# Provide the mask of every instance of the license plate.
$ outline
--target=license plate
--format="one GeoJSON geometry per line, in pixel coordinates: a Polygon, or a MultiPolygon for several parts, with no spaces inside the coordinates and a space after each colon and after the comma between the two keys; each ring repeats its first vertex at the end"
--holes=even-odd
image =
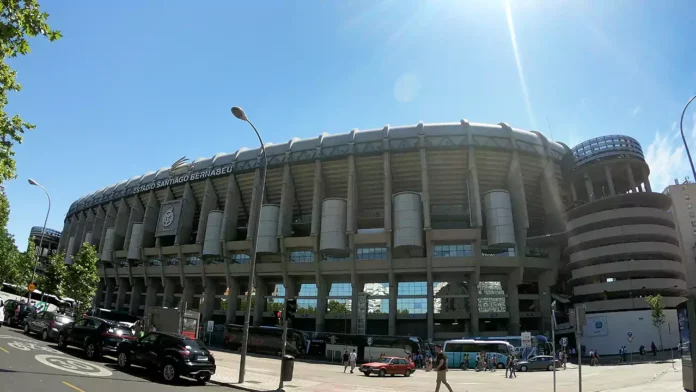
{"type": "Polygon", "coordinates": [[[197,361],[207,361],[208,359],[208,357],[206,356],[197,356],[197,361]]]}

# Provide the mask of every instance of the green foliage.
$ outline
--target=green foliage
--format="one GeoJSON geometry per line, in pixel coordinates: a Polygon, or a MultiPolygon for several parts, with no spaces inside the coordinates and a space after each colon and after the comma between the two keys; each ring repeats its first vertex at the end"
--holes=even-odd
{"type": "Polygon", "coordinates": [[[397,314],[408,315],[409,313],[410,312],[406,309],[400,309],[402,310],[398,310],[397,314]]]}
{"type": "Polygon", "coordinates": [[[666,321],[666,317],[664,312],[664,308],[662,302],[662,298],[660,294],[647,296],[645,299],[651,311],[651,316],[653,325],[657,328],[659,336],[660,342],[660,349],[662,349],[662,338],[661,327],[666,321]]]}
{"type": "Polygon", "coordinates": [[[88,243],[84,243],[79,251],[73,258],[73,264],[67,266],[64,285],[64,291],[66,296],[72,298],[78,302],[76,309],[77,315],[86,312],[91,306],[91,302],[96,292],[96,288],[99,281],[97,263],[99,259],[97,252],[94,246],[88,243]]]}
{"type": "Polygon", "coordinates": [[[35,244],[31,238],[29,238],[26,252],[18,252],[16,265],[18,270],[17,278],[14,282],[25,289],[32,280],[37,281],[36,276],[33,275],[35,265],[37,261],[37,256],[35,244]]]}
{"type": "Polygon", "coordinates": [[[8,232],[6,227],[9,219],[10,210],[8,200],[4,192],[0,192],[0,282],[16,283],[19,277],[19,265],[18,261],[19,254],[13,236],[8,232]]]}
{"type": "Polygon", "coordinates": [[[296,314],[301,314],[299,315],[306,314],[315,314],[316,312],[316,307],[308,306],[306,307],[298,307],[296,314]]]}
{"type": "Polygon", "coordinates": [[[65,254],[53,254],[48,259],[48,261],[44,269],[44,275],[38,278],[39,288],[42,292],[52,294],[60,297],[64,297],[64,281],[66,277],[67,271],[66,265],[64,264],[65,254]]]}
{"type": "Polygon", "coordinates": [[[266,311],[271,312],[283,311],[284,309],[284,302],[268,302],[266,307],[266,311]]]}
{"type": "Polygon", "coordinates": [[[330,314],[350,314],[351,310],[346,303],[337,301],[335,300],[329,300],[327,306],[327,313],[330,314]]]}
{"type": "MultiPolygon", "coordinates": [[[[247,307],[247,298],[245,295],[245,297],[241,299],[241,311],[246,311],[247,307]]],[[[252,294],[251,301],[251,307],[252,311],[254,309],[255,299],[255,295],[252,294]]]]}
{"type": "MultiPolygon", "coordinates": [[[[5,110],[8,103],[8,93],[12,91],[20,91],[22,87],[16,80],[17,72],[7,64],[8,59],[27,54],[30,50],[28,39],[32,37],[43,36],[54,42],[61,37],[61,33],[51,29],[47,22],[48,14],[40,11],[40,6],[36,0],[0,0],[0,183],[16,177],[16,165],[13,148],[15,143],[21,143],[23,132],[36,128],[33,124],[26,122],[18,115],[10,116],[5,110]]],[[[7,222],[0,221],[0,225],[4,228],[7,222]]]]}

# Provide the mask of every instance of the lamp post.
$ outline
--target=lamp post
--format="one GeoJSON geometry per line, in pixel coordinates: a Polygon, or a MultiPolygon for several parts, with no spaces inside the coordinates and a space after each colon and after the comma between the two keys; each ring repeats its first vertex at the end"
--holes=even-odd
{"type": "MultiPolygon", "coordinates": [[[[30,283],[33,283],[36,273],[36,271],[42,249],[42,245],[46,228],[48,218],[50,213],[51,205],[51,199],[49,194],[45,188],[40,184],[34,180],[30,178],[28,180],[29,184],[40,187],[45,193],[48,199],[48,210],[46,215],[44,224],[42,230],[39,243],[39,251],[37,254],[33,269],[32,276],[30,283]]],[[[32,292],[29,292],[27,298],[27,304],[30,305],[31,301],[31,296],[32,292]]]]}
{"type": "Polygon", "coordinates": [[[692,176],[693,181],[696,181],[696,170],[694,167],[694,165],[683,130],[683,119],[686,111],[688,107],[696,98],[694,95],[687,103],[684,108],[681,115],[680,122],[680,130],[682,139],[692,171],[693,178],[692,176]]]}
{"type": "MultiPolygon", "coordinates": [[[[242,108],[234,106],[231,110],[232,114],[237,118],[248,123],[253,129],[260,142],[263,158],[263,164],[259,196],[260,196],[255,213],[256,221],[253,234],[250,264],[251,264],[247,290],[246,307],[244,318],[244,322],[241,351],[239,374],[238,380],[240,384],[244,382],[249,330],[250,324],[252,295],[253,295],[255,280],[255,272],[257,256],[257,249],[261,210],[265,188],[267,165],[267,159],[265,147],[261,136],[255,126],[247,117],[242,108]]],[[[256,306],[263,306],[263,304],[256,304],[256,306]]]]}

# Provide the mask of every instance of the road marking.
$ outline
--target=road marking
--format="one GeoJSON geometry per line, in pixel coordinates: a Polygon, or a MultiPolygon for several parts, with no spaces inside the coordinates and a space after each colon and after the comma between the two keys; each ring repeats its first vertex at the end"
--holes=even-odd
{"type": "Polygon", "coordinates": [[[43,364],[56,369],[85,376],[100,377],[107,377],[113,374],[110,370],[107,369],[92,363],[63,356],[47,354],[35,355],[36,360],[43,364]]]}
{"type": "Polygon", "coordinates": [[[9,351],[3,347],[1,346],[0,345],[0,350],[2,350],[4,352],[9,354],[9,351]]]}
{"type": "Polygon", "coordinates": [[[85,392],[85,391],[67,382],[63,381],[62,383],[67,386],[79,392],[85,392]]]}
{"type": "Polygon", "coordinates": [[[45,346],[40,346],[34,343],[28,343],[20,341],[16,341],[14,342],[8,343],[8,346],[21,351],[27,351],[34,350],[45,351],[51,353],[57,354],[61,354],[61,352],[52,348],[45,346]]]}

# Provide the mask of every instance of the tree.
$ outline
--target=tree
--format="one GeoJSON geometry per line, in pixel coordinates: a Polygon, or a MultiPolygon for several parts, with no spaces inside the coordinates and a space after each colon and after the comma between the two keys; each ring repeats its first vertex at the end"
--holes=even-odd
{"type": "Polygon", "coordinates": [[[0,283],[4,282],[13,283],[18,283],[19,275],[19,253],[12,235],[8,232],[6,227],[9,219],[10,209],[8,200],[4,192],[0,192],[0,283]]]}
{"type": "Polygon", "coordinates": [[[64,295],[64,282],[67,272],[67,266],[64,264],[65,254],[59,254],[55,253],[49,257],[44,270],[44,275],[38,278],[39,282],[39,288],[43,293],[52,294],[61,297],[64,295]]]}
{"type": "Polygon", "coordinates": [[[330,314],[350,314],[352,310],[348,307],[346,303],[337,301],[335,300],[329,300],[327,306],[327,313],[330,314]]]}
{"type": "Polygon", "coordinates": [[[651,311],[651,316],[653,325],[657,328],[659,336],[660,342],[660,350],[663,350],[661,328],[666,321],[666,317],[664,313],[664,308],[662,302],[662,298],[660,294],[655,295],[651,295],[646,297],[646,301],[651,311]]]}
{"type": "Polygon", "coordinates": [[[37,255],[36,248],[32,239],[29,237],[26,252],[18,252],[16,264],[18,272],[16,283],[23,288],[26,289],[29,284],[32,280],[36,281],[37,279],[34,273],[34,268],[37,261],[37,255]]]}
{"type": "Polygon", "coordinates": [[[91,306],[91,302],[96,292],[97,285],[99,281],[97,263],[99,259],[97,252],[94,246],[86,242],[82,246],[78,252],[73,258],[73,264],[66,266],[66,271],[64,287],[65,295],[77,301],[76,310],[77,314],[81,314],[87,311],[91,306]]]}
{"type": "MultiPolygon", "coordinates": [[[[36,0],[0,0],[0,183],[16,177],[16,165],[13,148],[15,143],[21,144],[23,132],[36,128],[33,124],[26,122],[18,115],[10,116],[5,110],[8,103],[8,93],[12,91],[20,91],[22,87],[16,79],[17,72],[7,64],[8,59],[27,54],[30,50],[28,39],[32,37],[43,36],[54,42],[61,37],[61,33],[51,29],[47,22],[48,14],[40,11],[40,6],[36,0]]],[[[1,226],[6,227],[6,223],[1,226]]]]}

